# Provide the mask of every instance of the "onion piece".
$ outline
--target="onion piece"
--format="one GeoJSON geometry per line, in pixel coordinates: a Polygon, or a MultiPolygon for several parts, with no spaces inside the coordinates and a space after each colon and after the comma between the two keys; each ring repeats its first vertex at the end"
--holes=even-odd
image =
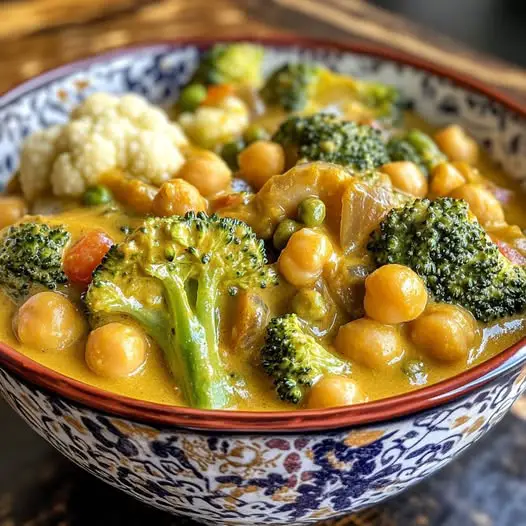
{"type": "Polygon", "coordinates": [[[340,245],[346,256],[366,247],[370,233],[376,228],[391,209],[402,205],[412,198],[393,189],[387,178],[382,177],[375,183],[371,184],[366,180],[356,177],[349,182],[342,198],[342,211],[340,227],[340,245]]]}

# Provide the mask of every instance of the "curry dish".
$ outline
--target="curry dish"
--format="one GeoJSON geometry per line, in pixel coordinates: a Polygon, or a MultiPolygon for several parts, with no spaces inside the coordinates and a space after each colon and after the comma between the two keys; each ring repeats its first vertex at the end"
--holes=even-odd
{"type": "Polygon", "coordinates": [[[206,52],[173,106],[164,111],[136,95],[92,94],[73,110],[66,123],[33,133],[22,145],[19,166],[0,199],[0,340],[47,367],[96,387],[142,400],[207,409],[272,410],[333,407],[361,403],[414,390],[458,374],[506,349],[526,335],[526,205],[521,189],[496,166],[459,124],[435,130],[411,112],[403,94],[393,87],[353,78],[310,63],[285,63],[268,75],[262,75],[264,51],[253,44],[218,45],[206,52]]]}

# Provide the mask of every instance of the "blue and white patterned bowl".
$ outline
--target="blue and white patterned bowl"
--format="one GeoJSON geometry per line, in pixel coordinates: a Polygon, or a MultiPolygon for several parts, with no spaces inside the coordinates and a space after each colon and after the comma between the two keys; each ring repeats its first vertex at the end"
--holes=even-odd
{"type": "MultiPolygon", "coordinates": [[[[153,506],[211,524],[298,524],[314,522],[363,509],[394,495],[438,470],[494,426],[526,388],[526,344],[522,342],[491,360],[455,378],[409,394],[382,401],[329,410],[276,413],[248,413],[193,410],[142,402],[106,393],[53,372],[0,343],[0,391],[6,400],[36,431],[71,460],[108,483],[153,506]]],[[[526,179],[526,123],[524,110],[486,87],[390,51],[294,39],[289,41],[262,41],[267,49],[265,66],[268,71],[286,60],[301,58],[321,62],[341,72],[397,85],[412,101],[416,111],[435,124],[457,122],[465,126],[516,179],[526,179]]],[[[0,182],[5,182],[16,167],[21,140],[30,132],[65,120],[70,109],[93,91],[137,92],[162,105],[175,99],[179,85],[186,81],[195,66],[203,43],[167,43],[120,51],[51,71],[12,90],[0,99],[0,182]]]]}

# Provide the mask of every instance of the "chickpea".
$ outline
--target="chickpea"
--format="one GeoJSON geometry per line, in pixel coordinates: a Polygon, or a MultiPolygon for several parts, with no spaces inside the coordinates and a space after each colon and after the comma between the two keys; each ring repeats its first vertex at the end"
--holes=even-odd
{"type": "Polygon", "coordinates": [[[505,223],[505,216],[502,206],[495,196],[483,185],[474,183],[468,183],[452,191],[450,195],[452,198],[463,199],[467,202],[472,213],[476,216],[478,220],[483,226],[501,224],[505,223]]]}
{"type": "Polygon", "coordinates": [[[279,270],[288,282],[297,287],[310,287],[314,284],[321,274],[332,253],[332,246],[326,236],[308,228],[303,228],[291,236],[286,246],[283,250],[278,260],[278,264],[279,270]]]}
{"type": "Polygon", "coordinates": [[[193,185],[182,179],[174,179],[163,184],[154,199],[153,204],[153,213],[158,216],[164,216],[183,215],[190,211],[198,212],[207,210],[207,202],[193,185]]]}
{"type": "Polygon", "coordinates": [[[365,398],[355,381],[345,377],[335,376],[328,376],[320,379],[312,388],[308,396],[307,405],[308,409],[319,409],[350,405],[366,401],[365,398]]]}
{"type": "Polygon", "coordinates": [[[222,158],[212,152],[204,151],[200,153],[190,157],[185,163],[177,174],[178,177],[183,179],[195,187],[203,197],[208,197],[228,188],[231,182],[232,173],[229,167],[222,158]]]}
{"type": "Polygon", "coordinates": [[[453,305],[443,304],[434,304],[427,309],[424,314],[410,324],[410,334],[413,342],[430,356],[440,361],[453,362],[461,360],[466,361],[471,348],[480,343],[480,333],[475,320],[469,312],[462,308],[453,305]]]}
{"type": "Polygon", "coordinates": [[[252,143],[239,154],[238,161],[241,174],[255,189],[259,190],[272,176],[283,173],[285,169],[285,153],[281,145],[270,141],[259,140],[252,143]]]}
{"type": "Polygon", "coordinates": [[[404,350],[401,337],[397,329],[390,325],[386,325],[368,318],[360,318],[341,326],[334,343],[336,350],[347,358],[372,369],[379,370],[389,368],[401,360],[404,355],[404,350]]]}
{"type": "Polygon", "coordinates": [[[117,322],[113,322],[98,328],[91,332],[87,342],[85,356],[88,367],[96,374],[103,377],[116,379],[130,376],[139,370],[145,362],[147,346],[144,334],[137,328],[117,322]]]}
{"type": "Polygon", "coordinates": [[[13,196],[6,196],[4,197],[0,197],[0,229],[15,223],[25,215],[27,211],[26,202],[21,198],[13,196]]]}
{"type": "Polygon", "coordinates": [[[451,125],[436,133],[434,138],[438,146],[447,156],[451,161],[464,161],[470,164],[475,164],[478,158],[479,150],[478,146],[474,139],[468,136],[463,128],[458,125],[451,125]]]}
{"type": "Polygon", "coordinates": [[[388,175],[394,187],[401,191],[416,197],[426,197],[428,190],[428,185],[427,180],[419,167],[414,163],[407,161],[398,161],[385,164],[381,167],[381,171],[388,175]]]}
{"type": "Polygon", "coordinates": [[[449,195],[452,191],[466,183],[466,180],[460,171],[451,163],[441,163],[433,169],[431,176],[431,180],[429,192],[432,197],[440,197],[449,195]]]}
{"type": "Polygon", "coordinates": [[[365,294],[364,305],[365,311],[370,318],[383,323],[394,324],[410,321],[418,317],[425,309],[428,297],[423,280],[412,270],[406,266],[395,264],[388,264],[377,269],[365,279],[365,294]]]}
{"type": "Polygon", "coordinates": [[[57,351],[69,347],[83,336],[85,329],[85,322],[77,309],[64,295],[46,290],[31,297],[20,307],[15,322],[15,331],[20,342],[30,347],[44,351],[57,351]]]}
{"type": "Polygon", "coordinates": [[[483,182],[483,179],[478,170],[478,169],[464,161],[457,161],[451,163],[461,174],[464,178],[466,182],[471,183],[478,183],[483,182]]]}

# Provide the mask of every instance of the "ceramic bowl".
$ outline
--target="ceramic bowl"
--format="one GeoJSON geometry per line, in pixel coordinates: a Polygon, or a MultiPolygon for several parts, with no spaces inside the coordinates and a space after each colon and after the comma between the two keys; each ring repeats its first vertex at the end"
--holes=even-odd
{"type": "MultiPolygon", "coordinates": [[[[447,381],[395,398],[343,408],[318,411],[267,413],[204,411],[141,402],[104,392],[46,369],[4,345],[0,345],[0,390],[6,400],[39,434],[71,460],[108,483],[153,506],[211,524],[293,524],[310,523],[359,510],[390,498],[438,470],[491,429],[526,388],[526,345],[523,341],[483,364],[447,381]]],[[[515,178],[526,179],[526,112],[487,87],[391,51],[294,39],[262,41],[267,49],[265,68],[269,70],[285,60],[301,58],[321,62],[339,71],[400,86],[418,112],[435,124],[457,122],[466,127],[515,178]]],[[[16,166],[20,142],[29,132],[66,120],[69,109],[93,91],[138,92],[156,103],[167,104],[176,97],[179,85],[187,80],[198,59],[200,50],[210,43],[170,42],[122,50],[59,68],[13,89],[0,99],[0,180],[5,182],[16,166]]]]}

